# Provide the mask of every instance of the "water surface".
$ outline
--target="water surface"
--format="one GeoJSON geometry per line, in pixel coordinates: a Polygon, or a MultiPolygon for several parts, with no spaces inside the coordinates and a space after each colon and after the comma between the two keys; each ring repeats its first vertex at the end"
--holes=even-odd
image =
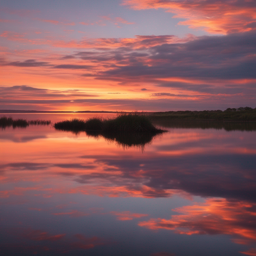
{"type": "MultiPolygon", "coordinates": [[[[8,128],[0,131],[0,247],[1,255],[65,255],[162,256],[199,256],[256,255],[256,131],[227,131],[223,129],[177,128],[167,128],[168,132],[154,137],[150,142],[143,146],[132,147],[123,145],[113,140],[107,140],[100,136],[96,138],[83,133],[73,134],[69,132],[57,131],[51,126],[30,126],[26,128],[8,128]]],[[[65,115],[33,114],[10,114],[13,119],[19,118],[59,121],[77,117],[76,114],[65,115]]],[[[79,118],[88,119],[92,114],[80,114],[79,118]]]]}

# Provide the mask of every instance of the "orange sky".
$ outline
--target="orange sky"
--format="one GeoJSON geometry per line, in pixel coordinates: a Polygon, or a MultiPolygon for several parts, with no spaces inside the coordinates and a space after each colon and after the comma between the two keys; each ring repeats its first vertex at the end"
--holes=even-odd
{"type": "Polygon", "coordinates": [[[103,2],[104,10],[97,3],[89,2],[83,4],[83,13],[75,2],[71,5],[67,3],[60,6],[56,5],[30,3],[25,0],[24,5],[5,3],[0,10],[2,16],[0,32],[0,78],[1,102],[0,109],[80,111],[85,110],[128,110],[158,111],[184,109],[224,109],[228,107],[238,107],[246,105],[254,107],[256,78],[253,69],[255,65],[255,33],[256,7],[253,1],[240,0],[228,3],[216,1],[180,1],[162,2],[155,0],[130,0],[118,1],[112,0],[107,3],[103,2]],[[77,91],[75,95],[67,91],[77,91]],[[36,93],[37,89],[41,89],[40,93],[36,93]],[[70,11],[64,16],[65,10],[70,11]]]}

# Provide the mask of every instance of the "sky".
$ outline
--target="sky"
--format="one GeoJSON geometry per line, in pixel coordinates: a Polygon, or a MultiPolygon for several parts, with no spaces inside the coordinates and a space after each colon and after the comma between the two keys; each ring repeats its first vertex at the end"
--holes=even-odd
{"type": "Polygon", "coordinates": [[[255,108],[256,92],[256,0],[250,0],[80,0],[8,0],[0,0],[0,110],[82,111],[154,111],[224,109],[231,107],[249,106],[255,108]]]}

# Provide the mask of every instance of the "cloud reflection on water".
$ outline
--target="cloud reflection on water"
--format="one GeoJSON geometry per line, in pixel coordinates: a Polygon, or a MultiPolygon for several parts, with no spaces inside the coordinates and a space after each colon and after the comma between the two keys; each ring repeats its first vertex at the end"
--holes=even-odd
{"type": "MultiPolygon", "coordinates": [[[[25,223],[26,215],[35,217],[41,221],[45,218],[54,224],[55,229],[43,228],[36,222],[31,223],[32,230],[38,230],[34,238],[41,237],[51,244],[50,238],[55,239],[56,247],[50,244],[44,245],[59,256],[65,251],[58,250],[62,246],[68,254],[77,250],[90,250],[106,244],[107,235],[101,230],[109,221],[114,229],[124,222],[123,231],[127,228],[145,230],[160,230],[151,234],[155,236],[155,243],[159,243],[156,237],[162,237],[160,231],[167,230],[178,233],[174,236],[182,234],[197,236],[224,235],[231,237],[233,242],[241,247],[240,251],[247,255],[253,255],[256,236],[255,216],[256,202],[256,157],[255,134],[241,131],[227,132],[222,130],[172,129],[167,133],[154,139],[151,144],[147,144],[143,152],[136,147],[122,148],[102,138],[94,138],[81,134],[77,136],[63,132],[59,133],[50,128],[44,131],[36,128],[30,128],[21,131],[25,137],[29,133],[36,136],[38,131],[43,138],[17,143],[12,140],[1,139],[5,149],[1,155],[0,178],[1,189],[0,196],[0,206],[4,211],[0,216],[10,221],[14,218],[25,223]],[[154,202],[152,208],[130,208],[130,204],[117,203],[109,206],[105,203],[92,205],[96,198],[119,200],[156,200],[169,200],[170,205],[167,212],[158,207],[153,214],[154,202]],[[71,228],[68,223],[76,223],[89,225],[101,222],[102,228],[91,228],[87,230],[86,237],[76,237],[78,224],[71,228]],[[6,212],[12,204],[26,214],[14,213],[7,218],[6,212]],[[177,197],[183,205],[176,207],[171,204],[177,197]],[[65,223],[62,229],[58,223],[65,223]],[[66,241],[72,236],[71,242],[66,241]],[[172,214],[169,218],[165,214],[172,214]]],[[[32,239],[33,243],[22,245],[17,242],[16,247],[26,253],[46,249],[40,245],[32,244],[40,241],[32,239]]],[[[179,255],[176,250],[162,249],[160,247],[145,255],[179,255]]],[[[5,244],[0,244],[4,251],[14,253],[14,249],[5,244]]],[[[2,135],[11,134],[9,130],[5,130],[2,135]]],[[[109,247],[119,246],[112,243],[109,247]]]]}

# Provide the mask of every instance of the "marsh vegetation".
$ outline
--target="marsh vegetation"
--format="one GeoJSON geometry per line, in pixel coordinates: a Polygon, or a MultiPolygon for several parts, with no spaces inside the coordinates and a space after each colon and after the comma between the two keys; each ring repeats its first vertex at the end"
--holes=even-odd
{"type": "Polygon", "coordinates": [[[239,108],[229,108],[224,111],[220,110],[215,110],[193,111],[179,111],[157,112],[151,113],[150,112],[149,117],[152,121],[154,119],[156,120],[161,118],[170,119],[174,119],[201,120],[208,120],[229,121],[255,121],[256,123],[256,108],[245,107],[241,107],[239,108]]]}
{"type": "Polygon", "coordinates": [[[256,131],[256,110],[248,107],[242,107],[237,109],[233,108],[229,108],[224,111],[219,110],[207,111],[180,111],[158,112],[151,113],[147,116],[153,123],[159,126],[169,128],[190,128],[211,129],[209,128],[218,129],[224,129],[227,131],[237,130],[244,131],[256,131]]]}
{"type": "Polygon", "coordinates": [[[51,121],[37,120],[33,120],[29,121],[22,119],[13,120],[12,118],[3,117],[1,118],[0,119],[0,127],[4,128],[9,127],[17,128],[15,127],[25,128],[30,125],[47,125],[51,124],[51,121]]]}
{"type": "Polygon", "coordinates": [[[75,119],[70,121],[66,121],[55,123],[54,128],[61,130],[78,132],[81,131],[96,131],[101,133],[124,132],[142,132],[155,133],[155,134],[164,132],[160,129],[157,129],[146,116],[134,114],[129,114],[125,115],[121,115],[114,119],[103,120],[96,118],[90,119],[86,121],[75,119]]]}
{"type": "Polygon", "coordinates": [[[66,121],[55,123],[54,127],[59,130],[67,131],[71,131],[75,133],[86,132],[87,135],[96,137],[100,135],[107,139],[116,141],[118,143],[124,146],[129,146],[144,145],[150,142],[155,135],[163,133],[164,131],[155,127],[147,117],[142,115],[132,114],[128,114],[124,115],[121,115],[114,119],[103,120],[96,118],[90,119],[86,121],[75,119],[70,121],[66,121]]]}

